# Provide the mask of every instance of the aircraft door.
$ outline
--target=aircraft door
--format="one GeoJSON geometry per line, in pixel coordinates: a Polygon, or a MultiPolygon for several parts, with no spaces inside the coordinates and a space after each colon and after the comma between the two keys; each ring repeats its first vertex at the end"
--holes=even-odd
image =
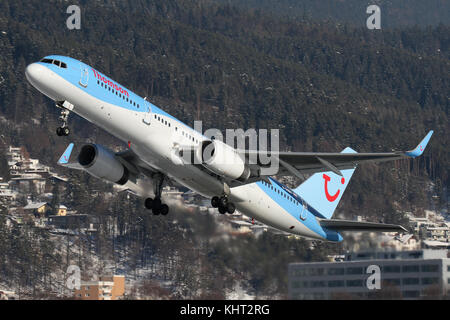
{"type": "Polygon", "coordinates": [[[148,103],[147,108],[148,109],[144,112],[143,117],[143,122],[148,125],[150,125],[151,119],[151,107],[150,103],[148,103]]]}
{"type": "Polygon", "coordinates": [[[306,220],[307,214],[307,207],[306,203],[302,200],[302,207],[300,212],[300,216],[299,216],[302,221],[306,220]]]}
{"type": "Polygon", "coordinates": [[[79,84],[82,86],[86,88],[88,84],[89,76],[89,69],[87,67],[80,64],[81,74],[79,84]]]}

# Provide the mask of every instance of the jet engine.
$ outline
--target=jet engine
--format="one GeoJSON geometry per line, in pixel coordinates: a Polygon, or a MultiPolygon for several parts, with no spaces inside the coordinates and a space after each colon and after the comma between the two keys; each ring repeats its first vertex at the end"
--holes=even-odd
{"type": "Polygon", "coordinates": [[[197,158],[201,160],[202,165],[211,171],[219,175],[238,180],[243,181],[247,180],[250,175],[250,170],[243,159],[235,149],[221,141],[215,140],[204,141],[198,151],[197,158]]]}
{"type": "Polygon", "coordinates": [[[100,145],[96,144],[87,144],[82,147],[78,157],[79,164],[91,175],[108,181],[123,185],[129,180],[129,171],[115,156],[111,151],[100,145]]]}

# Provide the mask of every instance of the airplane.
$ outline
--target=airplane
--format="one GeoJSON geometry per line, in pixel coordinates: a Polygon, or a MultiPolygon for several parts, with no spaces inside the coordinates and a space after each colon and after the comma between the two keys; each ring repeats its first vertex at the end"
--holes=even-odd
{"type": "Polygon", "coordinates": [[[68,115],[72,112],[95,124],[127,144],[128,148],[119,152],[113,152],[100,144],[88,143],[81,146],[77,156],[72,155],[75,145],[71,142],[58,161],[58,165],[84,171],[93,176],[125,187],[145,198],[144,205],[156,215],[168,215],[169,207],[160,199],[164,185],[181,185],[211,200],[211,205],[222,214],[233,214],[236,210],[273,228],[309,239],[340,243],[343,239],[341,231],[393,232],[406,232],[405,228],[399,225],[336,219],[331,218],[358,164],[369,162],[378,162],[418,157],[422,154],[434,131],[430,130],[423,140],[413,150],[382,153],[358,153],[349,147],[340,152],[333,153],[317,152],[274,152],[275,159],[279,160],[278,176],[295,176],[304,180],[298,187],[291,189],[271,176],[262,174],[263,164],[249,161],[251,153],[265,152],[259,150],[253,151],[237,149],[219,140],[210,138],[195,130],[120,84],[94,68],[73,58],[57,55],[50,55],[26,67],[25,75],[31,85],[55,102],[56,107],[60,108],[62,124],[56,131],[58,136],[69,136],[68,115]],[[211,157],[207,159],[202,152],[206,147],[212,149],[211,154],[226,154],[232,161],[231,166],[211,157]],[[198,163],[186,162],[183,152],[199,159],[198,163]],[[306,181],[303,174],[312,174],[306,181]]]}

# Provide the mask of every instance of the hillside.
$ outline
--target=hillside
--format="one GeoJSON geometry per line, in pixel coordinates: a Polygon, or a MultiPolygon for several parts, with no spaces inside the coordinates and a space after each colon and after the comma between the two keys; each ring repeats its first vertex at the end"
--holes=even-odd
{"type": "Polygon", "coordinates": [[[357,27],[365,27],[368,15],[365,11],[369,5],[378,5],[381,11],[381,24],[382,28],[400,28],[416,26],[424,27],[433,26],[437,26],[440,24],[448,24],[450,20],[450,2],[443,0],[431,0],[427,1],[415,0],[373,0],[369,1],[353,0],[322,0],[320,1],[310,0],[214,0],[220,3],[233,5],[248,9],[252,9],[263,10],[277,15],[281,18],[318,20],[321,21],[330,21],[334,23],[347,24],[357,27]]]}

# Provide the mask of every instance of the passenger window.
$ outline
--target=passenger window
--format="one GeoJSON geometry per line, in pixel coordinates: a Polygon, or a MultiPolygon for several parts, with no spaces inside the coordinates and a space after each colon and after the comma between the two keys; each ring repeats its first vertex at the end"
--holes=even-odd
{"type": "Polygon", "coordinates": [[[63,62],[61,62],[61,67],[63,68],[67,68],[67,64],[63,62]]]}
{"type": "Polygon", "coordinates": [[[59,67],[60,67],[60,61],[54,60],[53,59],[53,64],[59,67]]]}

